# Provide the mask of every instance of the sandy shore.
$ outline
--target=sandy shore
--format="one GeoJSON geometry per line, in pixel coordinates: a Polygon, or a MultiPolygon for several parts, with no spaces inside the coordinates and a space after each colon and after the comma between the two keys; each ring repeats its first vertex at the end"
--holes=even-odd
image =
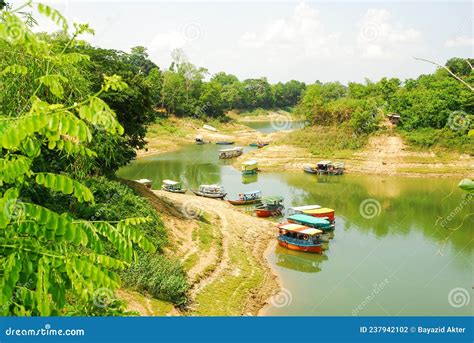
{"type": "Polygon", "coordinates": [[[203,198],[188,194],[177,194],[156,190],[151,191],[140,185],[134,184],[133,187],[146,197],[159,213],[169,233],[170,246],[165,253],[181,260],[191,282],[190,303],[184,311],[172,310],[169,315],[208,315],[212,316],[223,315],[257,315],[267,302],[269,298],[279,290],[279,283],[265,256],[269,246],[274,246],[276,232],[275,225],[271,221],[251,216],[226,201],[203,198]]]}

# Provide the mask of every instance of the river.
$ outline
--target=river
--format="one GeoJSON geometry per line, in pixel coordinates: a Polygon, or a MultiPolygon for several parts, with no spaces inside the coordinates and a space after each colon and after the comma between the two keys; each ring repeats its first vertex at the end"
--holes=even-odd
{"type": "MultiPolygon", "coordinates": [[[[208,144],[187,146],[179,151],[139,159],[118,171],[119,176],[131,179],[147,178],[153,180],[154,188],[159,188],[163,179],[181,180],[186,188],[194,188],[202,184],[222,184],[228,192],[227,200],[237,198],[237,193],[258,189],[265,195],[284,195],[286,207],[314,203],[336,209],[336,228],[323,256],[288,251],[275,245],[269,250],[267,258],[282,282],[283,292],[261,311],[265,315],[472,315],[472,308],[469,302],[472,285],[472,266],[474,246],[472,232],[474,221],[468,214],[473,212],[474,206],[456,186],[458,179],[435,179],[364,175],[318,176],[302,173],[261,173],[254,177],[243,178],[238,170],[231,166],[231,160],[218,160],[217,153],[221,146],[208,144]]],[[[244,152],[254,148],[246,147],[244,152]]]]}

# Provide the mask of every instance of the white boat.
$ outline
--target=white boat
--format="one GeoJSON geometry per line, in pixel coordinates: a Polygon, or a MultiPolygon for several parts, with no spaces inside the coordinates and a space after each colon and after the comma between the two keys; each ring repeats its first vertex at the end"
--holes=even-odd
{"type": "Polygon", "coordinates": [[[179,182],[174,181],[170,180],[163,180],[162,189],[162,190],[175,193],[185,193],[187,189],[183,189],[181,183],[179,182]]]}
{"type": "Polygon", "coordinates": [[[227,194],[222,186],[218,185],[200,185],[198,190],[194,189],[190,190],[196,195],[211,198],[224,199],[224,198],[227,194]]]}
{"type": "Polygon", "coordinates": [[[203,126],[204,129],[215,132],[218,130],[212,126],[206,124],[206,125],[203,126]]]}

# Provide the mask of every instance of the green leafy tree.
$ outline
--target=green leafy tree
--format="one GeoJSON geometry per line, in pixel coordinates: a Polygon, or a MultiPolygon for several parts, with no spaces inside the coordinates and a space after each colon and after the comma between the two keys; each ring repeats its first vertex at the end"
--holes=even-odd
{"type": "MultiPolygon", "coordinates": [[[[66,76],[55,73],[54,64],[47,64],[41,76],[33,79],[32,94],[22,94],[28,101],[17,115],[2,112],[0,119],[0,142],[2,149],[0,157],[0,268],[0,311],[2,315],[63,315],[71,297],[77,302],[88,304],[93,303],[98,290],[107,289],[112,292],[121,284],[117,272],[136,258],[135,246],[152,253],[156,248],[135,228],[148,218],[131,218],[113,223],[102,221],[88,221],[75,219],[70,213],[58,213],[27,198],[28,190],[32,187],[42,187],[45,192],[53,192],[76,198],[80,202],[94,202],[92,192],[85,185],[65,174],[56,174],[34,168],[36,160],[41,158],[43,149],[47,149],[53,154],[60,156],[96,156],[95,152],[89,149],[88,145],[93,139],[91,127],[100,126],[109,134],[118,135],[123,134],[123,127],[119,124],[113,111],[99,96],[109,91],[118,91],[126,89],[126,84],[117,76],[105,76],[103,85],[94,95],[85,94],[82,100],[69,105],[62,101],[66,95],[65,88],[69,81],[66,76]],[[118,259],[104,253],[103,240],[110,242],[120,254],[118,259]],[[42,96],[52,94],[57,102],[47,102],[42,96]]],[[[75,32],[71,41],[60,52],[56,52],[53,45],[34,34],[18,14],[18,11],[2,11],[0,23],[0,39],[2,46],[16,50],[40,60],[51,60],[66,59],[71,65],[85,58],[77,55],[67,57],[68,49],[78,35],[89,30],[87,26],[75,24],[75,32]]],[[[12,64],[1,69],[3,87],[8,87],[10,83],[37,71],[21,64],[12,64]]],[[[39,4],[37,9],[67,31],[68,25],[60,13],[48,6],[39,4]]]]}

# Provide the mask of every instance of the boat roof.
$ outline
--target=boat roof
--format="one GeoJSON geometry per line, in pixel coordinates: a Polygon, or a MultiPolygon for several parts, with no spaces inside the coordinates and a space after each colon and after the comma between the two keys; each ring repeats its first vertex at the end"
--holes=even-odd
{"type": "Polygon", "coordinates": [[[322,207],[319,205],[303,205],[305,206],[301,206],[291,207],[290,210],[297,211],[303,211],[308,210],[319,209],[322,207]]]}
{"type": "Polygon", "coordinates": [[[257,161],[255,160],[248,160],[250,161],[246,161],[241,164],[243,165],[256,165],[257,163],[257,161]]]}
{"type": "Polygon", "coordinates": [[[308,227],[306,226],[297,224],[287,223],[288,224],[279,225],[279,228],[288,231],[294,232],[311,235],[320,234],[322,233],[322,230],[317,229],[308,227]]]}
{"type": "Polygon", "coordinates": [[[338,168],[343,167],[344,167],[345,163],[344,165],[344,162],[336,162],[335,161],[334,166],[338,168]]]}
{"type": "Polygon", "coordinates": [[[219,189],[224,188],[220,185],[212,184],[214,185],[201,185],[198,187],[203,188],[212,188],[219,189]]]}
{"type": "Polygon", "coordinates": [[[172,180],[163,180],[163,184],[172,185],[176,185],[180,183],[181,182],[177,182],[172,180]]]}
{"type": "Polygon", "coordinates": [[[262,192],[259,190],[256,190],[252,191],[245,192],[242,194],[248,195],[259,194],[262,192]]]}
{"type": "Polygon", "coordinates": [[[332,164],[332,161],[328,160],[324,160],[317,163],[319,165],[323,165],[332,164]]]}
{"type": "Polygon", "coordinates": [[[284,198],[283,196],[268,196],[261,199],[263,200],[261,201],[269,203],[274,202],[281,202],[285,199],[284,198]]]}
{"type": "Polygon", "coordinates": [[[139,179],[134,181],[137,181],[135,182],[142,183],[152,183],[152,180],[146,179],[139,179]]]}
{"type": "Polygon", "coordinates": [[[308,215],[302,214],[294,214],[296,215],[289,216],[288,219],[303,223],[309,224],[312,225],[328,225],[331,223],[327,220],[322,218],[314,217],[308,215]]]}
{"type": "Polygon", "coordinates": [[[334,212],[334,210],[329,208],[320,208],[318,209],[312,209],[304,210],[302,211],[306,214],[322,214],[334,212]]]}

